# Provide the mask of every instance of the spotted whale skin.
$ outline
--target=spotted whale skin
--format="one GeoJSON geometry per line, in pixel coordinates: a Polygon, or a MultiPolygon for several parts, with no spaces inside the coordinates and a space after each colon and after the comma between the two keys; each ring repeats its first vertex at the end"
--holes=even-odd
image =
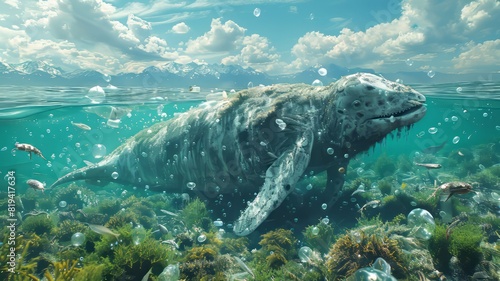
{"type": "Polygon", "coordinates": [[[425,97],[409,87],[372,74],[359,73],[343,77],[329,86],[312,86],[304,84],[280,84],[243,90],[226,99],[206,102],[167,121],[161,122],[141,131],[126,141],[97,164],[81,168],[59,178],[52,186],[78,180],[86,180],[119,183],[140,188],[147,186],[150,190],[180,193],[192,191],[201,196],[217,199],[220,194],[230,194],[234,197],[243,192],[255,194],[234,222],[233,231],[241,236],[250,234],[277,208],[294,189],[302,176],[311,172],[328,172],[324,197],[329,199],[331,205],[337,200],[344,181],[344,175],[338,169],[347,167],[349,159],[380,141],[393,130],[411,126],[426,114],[425,97]]]}

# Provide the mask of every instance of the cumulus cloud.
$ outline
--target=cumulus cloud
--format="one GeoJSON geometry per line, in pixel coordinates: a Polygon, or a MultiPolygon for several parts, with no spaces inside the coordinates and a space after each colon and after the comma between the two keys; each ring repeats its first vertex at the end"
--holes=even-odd
{"type": "Polygon", "coordinates": [[[10,61],[20,61],[38,59],[48,61],[67,69],[80,68],[88,68],[106,71],[112,73],[111,69],[119,69],[132,60],[140,62],[145,66],[151,61],[176,59],[178,55],[177,51],[172,51],[164,39],[152,35],[153,29],[151,23],[135,15],[129,15],[124,22],[111,19],[110,15],[116,12],[116,8],[112,5],[101,0],[47,0],[36,2],[32,1],[20,2],[26,12],[16,17],[8,17],[8,21],[22,27],[20,30],[0,26],[0,47],[3,51],[3,60],[10,61]]]}
{"type": "Polygon", "coordinates": [[[457,57],[452,60],[455,68],[459,71],[467,71],[480,72],[498,72],[500,63],[500,39],[495,40],[487,41],[477,44],[470,42],[466,45],[466,49],[457,57]]]}
{"type": "Polygon", "coordinates": [[[221,60],[223,64],[237,64],[241,65],[245,67],[251,67],[259,71],[268,72],[276,70],[275,68],[279,66],[278,61],[279,63],[280,56],[276,52],[275,48],[271,46],[267,38],[261,36],[257,34],[252,34],[251,36],[247,36],[243,38],[243,47],[238,55],[229,56],[221,60]]]}
{"type": "MultiPolygon", "coordinates": [[[[309,32],[300,38],[292,49],[292,53],[296,58],[292,65],[297,69],[301,69],[319,64],[328,64],[333,63],[350,67],[354,66],[375,68],[379,71],[390,71],[395,64],[400,64],[407,58],[420,59],[422,68],[430,67],[428,65],[436,62],[432,60],[437,54],[452,53],[455,49],[457,44],[462,44],[471,39],[484,39],[484,35],[477,31],[495,27],[493,20],[500,18],[500,2],[493,0],[487,0],[467,1],[463,0],[438,2],[429,0],[409,0],[402,3],[401,16],[388,22],[381,22],[363,31],[355,32],[347,28],[342,29],[339,35],[328,35],[318,32],[309,32]]],[[[450,70],[451,65],[449,61],[440,61],[441,70],[450,70]]]]}
{"type": "Polygon", "coordinates": [[[183,22],[177,24],[172,27],[172,32],[175,33],[180,34],[184,34],[188,32],[189,32],[190,28],[188,25],[183,22]]]}
{"type": "Polygon", "coordinates": [[[191,54],[201,54],[206,52],[215,53],[234,51],[240,43],[243,38],[246,29],[241,27],[233,21],[229,20],[222,24],[221,19],[213,19],[211,23],[211,29],[203,35],[193,40],[189,40],[187,43],[186,53],[191,54]]]}

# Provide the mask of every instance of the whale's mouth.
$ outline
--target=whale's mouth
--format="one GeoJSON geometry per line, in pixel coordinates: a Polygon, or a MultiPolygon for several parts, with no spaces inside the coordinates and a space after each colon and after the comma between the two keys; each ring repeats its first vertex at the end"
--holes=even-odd
{"type": "Polygon", "coordinates": [[[423,109],[424,105],[424,104],[419,101],[413,100],[409,100],[408,103],[408,107],[402,110],[390,113],[385,114],[370,118],[368,120],[384,119],[389,118],[408,117],[414,114],[414,113],[418,113],[423,109]]]}

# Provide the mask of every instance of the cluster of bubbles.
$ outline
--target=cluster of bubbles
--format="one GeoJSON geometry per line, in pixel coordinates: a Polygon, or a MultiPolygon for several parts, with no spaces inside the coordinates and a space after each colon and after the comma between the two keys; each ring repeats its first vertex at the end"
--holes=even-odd
{"type": "Polygon", "coordinates": [[[283,120],[278,118],[278,119],[275,120],[276,123],[281,130],[284,130],[286,128],[286,124],[283,120]]]}
{"type": "Polygon", "coordinates": [[[397,279],[392,276],[391,271],[391,266],[385,260],[381,258],[377,258],[371,267],[362,268],[356,271],[351,278],[354,280],[370,280],[397,281],[397,279]]]}

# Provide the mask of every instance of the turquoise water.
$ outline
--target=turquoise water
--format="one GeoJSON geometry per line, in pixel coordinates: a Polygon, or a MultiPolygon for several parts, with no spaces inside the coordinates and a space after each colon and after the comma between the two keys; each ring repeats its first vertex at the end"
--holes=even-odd
{"type": "MultiPolygon", "coordinates": [[[[500,83],[476,82],[433,85],[411,85],[427,96],[427,115],[408,130],[403,130],[400,136],[390,135],[380,144],[352,160],[347,170],[343,196],[334,207],[324,211],[321,206],[324,201],[316,188],[312,190],[313,195],[307,195],[307,184],[324,176],[318,175],[305,180],[300,185],[303,201],[297,209],[309,208],[307,213],[301,213],[293,209],[280,210],[289,213],[284,220],[273,219],[250,238],[248,249],[241,253],[254,272],[258,270],[258,255],[253,257],[249,254],[252,248],[259,248],[260,235],[280,228],[291,230],[297,238],[296,249],[306,245],[325,254],[325,249],[315,249],[310,241],[300,235],[309,227],[328,217],[327,225],[332,226],[337,237],[359,227],[360,207],[373,200],[389,201],[388,197],[406,194],[411,198],[400,209],[384,209],[382,205],[366,209],[365,215],[372,219],[378,217],[387,222],[401,211],[405,214],[417,207],[423,207],[419,193],[431,194],[435,186],[453,180],[473,182],[476,193],[453,196],[454,207],[441,205],[430,210],[437,221],[446,226],[465,209],[471,217],[490,215],[499,220],[500,202],[496,197],[500,192],[500,182],[482,180],[478,175],[500,165],[500,83]],[[386,193],[369,190],[350,196],[362,180],[370,181],[373,188],[385,181],[393,187],[386,193]],[[443,167],[438,170],[429,170],[412,164],[414,162],[439,163],[443,167]],[[384,156],[394,166],[385,173],[376,166],[384,156]],[[430,155],[422,152],[426,147],[444,144],[442,149],[430,155]],[[488,201],[488,209],[478,207],[488,201]],[[404,169],[402,163],[411,165],[404,169]]],[[[133,88],[108,90],[105,98],[99,97],[98,104],[87,98],[89,88],[37,87],[18,87],[0,87],[0,175],[15,170],[17,184],[16,189],[17,195],[45,201],[23,211],[27,213],[36,209],[52,213],[65,211],[56,201],[47,202],[66,186],[46,190],[44,194],[36,193],[25,183],[29,179],[36,179],[49,186],[58,178],[71,171],[86,165],[85,160],[96,164],[103,155],[108,154],[134,134],[156,123],[167,120],[204,102],[208,94],[220,92],[221,88],[199,93],[192,93],[183,89],[160,90],[133,88]],[[47,160],[14,149],[15,142],[32,144],[40,150],[47,160]],[[120,122],[108,123],[112,109],[121,109],[120,122]],[[92,129],[86,131],[72,123],[84,123],[92,129]],[[96,151],[96,146],[105,147],[105,151],[96,151]]],[[[131,195],[148,199],[160,194],[152,192],[142,192],[115,184],[98,188],[83,181],[77,184],[97,194],[107,194],[97,197],[99,203],[113,198],[123,205],[131,195]]],[[[213,221],[220,218],[223,222],[224,239],[237,239],[231,234],[230,221],[221,216],[225,211],[210,209],[219,207],[215,204],[209,206],[209,219],[213,221]]],[[[161,194],[173,213],[181,213],[185,205],[174,204],[180,195],[161,194]]],[[[461,280],[456,268],[442,266],[439,271],[444,271],[453,280],[461,280]]],[[[493,223],[483,239],[495,244],[494,234],[500,226],[493,223]]],[[[319,265],[302,266],[303,280],[308,280],[304,272],[313,269],[322,272],[319,265]]],[[[157,225],[145,227],[158,242],[157,225]]],[[[179,243],[180,232],[166,235],[179,243]]],[[[198,230],[186,229],[186,233],[195,237],[200,234],[198,230]]],[[[139,280],[149,268],[142,268],[134,280],[139,280]]],[[[161,222],[171,229],[175,224],[163,218],[161,222]]],[[[57,250],[43,249],[61,259],[57,250]]],[[[178,251],[178,256],[184,256],[190,247],[178,251]]],[[[78,254],[86,257],[92,252],[88,249],[78,254]]],[[[162,271],[154,267],[153,275],[157,276],[162,271]]],[[[255,280],[264,280],[265,273],[261,273],[255,280]]],[[[60,239],[60,245],[67,245],[69,240],[60,239]]],[[[160,217],[159,208],[149,206],[160,217]]],[[[498,256],[492,258],[490,253],[489,261],[498,262],[498,256]]],[[[86,262],[78,262],[79,268],[85,268],[86,262]]],[[[204,232],[218,233],[217,227],[204,232]]],[[[55,219],[54,224],[59,225],[64,219],[55,219]]],[[[75,213],[73,219],[89,223],[83,218],[77,219],[75,213]]],[[[184,259],[172,259],[181,263],[181,271],[184,259]]],[[[227,279],[234,274],[225,272],[227,279]]],[[[494,276],[495,268],[487,274],[494,276]]],[[[500,179],[500,175],[493,175],[493,179],[500,179]]],[[[230,198],[239,198],[235,193],[230,198]]],[[[245,276],[252,281],[251,274],[245,276]]]]}

